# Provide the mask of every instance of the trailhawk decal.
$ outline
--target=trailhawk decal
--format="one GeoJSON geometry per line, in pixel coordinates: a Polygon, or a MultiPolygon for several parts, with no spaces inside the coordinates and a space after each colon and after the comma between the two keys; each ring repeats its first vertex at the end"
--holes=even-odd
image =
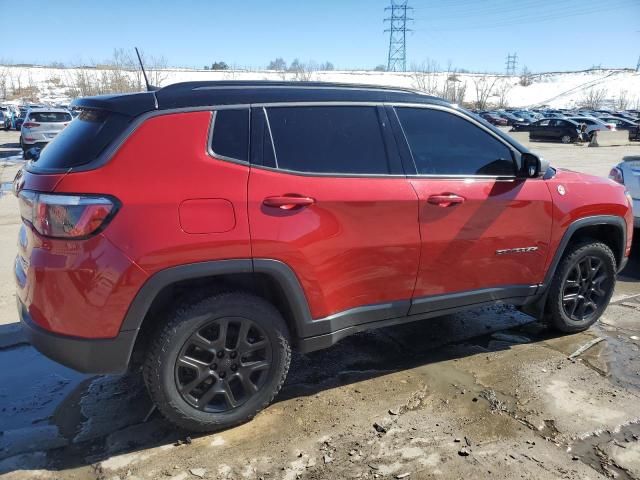
{"type": "Polygon", "coordinates": [[[496,250],[496,255],[512,254],[525,253],[533,252],[538,250],[538,247],[524,247],[520,248],[504,249],[496,250]]]}

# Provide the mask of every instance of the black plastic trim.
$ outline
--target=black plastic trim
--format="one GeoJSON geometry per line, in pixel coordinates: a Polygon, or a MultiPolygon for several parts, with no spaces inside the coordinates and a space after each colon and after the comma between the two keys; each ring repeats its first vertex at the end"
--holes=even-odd
{"type": "Polygon", "coordinates": [[[153,301],[163,288],[179,281],[217,275],[244,273],[249,273],[253,271],[252,261],[248,259],[232,259],[197,263],[171,267],[156,273],[148,279],[139,291],[129,308],[121,327],[121,331],[130,331],[139,329],[153,301]]]}
{"type": "Polygon", "coordinates": [[[538,289],[537,285],[516,285],[510,286],[490,288],[424,297],[413,300],[408,315],[412,315],[454,308],[463,307],[467,305],[473,305],[486,302],[493,302],[509,298],[527,297],[535,294],[538,289]]]}
{"type": "Polygon", "coordinates": [[[294,323],[293,328],[296,334],[296,344],[305,351],[321,348],[331,338],[333,343],[350,334],[367,329],[429,318],[470,308],[497,303],[506,303],[521,305],[532,302],[536,298],[538,286],[522,285],[509,286],[440,295],[411,300],[405,299],[358,307],[318,319],[313,319],[301,283],[292,269],[282,261],[263,258],[226,260],[198,263],[169,268],[154,275],[141,288],[125,317],[121,331],[138,331],[153,301],[161,290],[167,286],[179,281],[194,278],[226,274],[249,273],[253,272],[266,275],[278,284],[288,302],[294,323]],[[318,343],[313,339],[323,337],[318,343]]]}
{"type": "Polygon", "coordinates": [[[135,341],[137,331],[130,331],[120,332],[118,336],[112,339],[91,339],[60,335],[43,329],[34,323],[23,304],[18,299],[18,309],[23,331],[28,342],[40,352],[49,358],[63,365],[83,373],[106,374],[123,373],[127,368],[129,360],[135,341]]]}
{"type": "Polygon", "coordinates": [[[613,252],[618,263],[618,273],[624,266],[624,254],[626,247],[626,222],[622,217],[609,215],[600,215],[596,216],[585,217],[577,220],[570,224],[564,234],[545,276],[544,282],[542,286],[544,290],[549,286],[553,278],[556,269],[573,235],[582,228],[597,225],[612,225],[619,228],[621,250],[617,252],[613,252]]]}
{"type": "MultiPolygon", "coordinates": [[[[505,297],[494,295],[492,299],[478,302],[468,302],[464,299],[478,298],[476,290],[459,294],[445,295],[431,298],[445,301],[439,305],[448,305],[448,308],[436,309],[417,314],[399,316],[385,319],[349,324],[345,321],[345,327],[319,335],[299,339],[298,347],[301,352],[305,353],[330,347],[342,339],[353,334],[363,331],[429,319],[473,308],[493,305],[497,303],[508,304],[519,306],[528,305],[537,301],[539,297],[538,293],[525,296],[505,297]],[[450,297],[458,295],[458,304],[444,297],[450,297]]],[[[536,287],[505,287],[505,291],[513,291],[520,292],[519,288],[532,290],[536,287]]],[[[335,314],[334,317],[342,314],[335,314]]]]}

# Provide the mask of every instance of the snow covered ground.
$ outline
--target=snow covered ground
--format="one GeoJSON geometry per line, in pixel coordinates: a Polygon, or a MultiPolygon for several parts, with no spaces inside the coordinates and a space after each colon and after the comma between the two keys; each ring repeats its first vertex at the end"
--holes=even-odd
{"type": "MultiPolygon", "coordinates": [[[[638,108],[640,104],[640,73],[621,69],[598,69],[578,72],[559,72],[532,75],[532,84],[528,86],[519,85],[520,77],[488,74],[455,74],[458,85],[466,85],[465,102],[474,102],[476,98],[476,84],[485,76],[487,84],[494,84],[494,95],[489,97],[489,104],[498,103],[498,90],[505,89],[508,106],[529,107],[547,105],[557,108],[578,106],[589,89],[606,89],[604,105],[614,107],[620,95],[625,95],[629,101],[628,108],[638,108]]],[[[79,72],[96,79],[110,71],[93,68],[84,69],[66,68],[0,66],[0,74],[4,73],[10,92],[12,86],[35,87],[37,101],[47,103],[69,103],[79,72]]],[[[184,81],[227,80],[296,80],[296,74],[290,72],[229,70],[225,71],[167,69],[155,74],[161,81],[161,86],[184,81]]],[[[420,74],[408,72],[338,71],[318,71],[307,74],[310,80],[393,86],[418,89],[420,74]]],[[[440,89],[451,75],[445,72],[430,74],[430,83],[440,89]]],[[[140,76],[135,72],[123,72],[132,79],[140,76]]],[[[21,103],[22,99],[16,98],[8,103],[21,103]]]]}

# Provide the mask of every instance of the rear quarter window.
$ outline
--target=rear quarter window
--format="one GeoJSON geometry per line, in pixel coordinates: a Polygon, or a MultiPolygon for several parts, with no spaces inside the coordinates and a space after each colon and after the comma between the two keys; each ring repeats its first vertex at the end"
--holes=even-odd
{"type": "Polygon", "coordinates": [[[96,159],[107,146],[126,129],[131,120],[131,117],[111,112],[95,110],[84,110],[42,150],[40,157],[33,165],[32,169],[51,169],[55,170],[71,168],[87,164],[96,159]]]}

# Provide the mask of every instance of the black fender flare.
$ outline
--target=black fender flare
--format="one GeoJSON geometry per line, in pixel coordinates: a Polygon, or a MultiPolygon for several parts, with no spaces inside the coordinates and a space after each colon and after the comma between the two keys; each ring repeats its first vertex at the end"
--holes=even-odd
{"type": "Polygon", "coordinates": [[[620,250],[613,252],[618,262],[618,272],[624,267],[624,255],[626,247],[626,222],[622,217],[611,215],[598,215],[578,219],[571,223],[566,230],[555,253],[552,261],[545,275],[543,286],[545,290],[549,286],[562,257],[568,245],[576,232],[585,227],[601,225],[610,225],[614,226],[618,229],[620,244],[620,250]]]}
{"type": "Polygon", "coordinates": [[[164,288],[181,281],[186,280],[232,274],[247,274],[260,273],[268,276],[279,285],[287,299],[295,320],[297,330],[300,334],[305,330],[304,325],[311,321],[310,310],[302,287],[297,277],[291,268],[279,260],[258,258],[254,259],[233,259],[201,262],[176,266],[162,270],[154,274],[145,282],[136,295],[125,316],[120,329],[121,332],[139,330],[153,302],[157,296],[164,288]]]}

